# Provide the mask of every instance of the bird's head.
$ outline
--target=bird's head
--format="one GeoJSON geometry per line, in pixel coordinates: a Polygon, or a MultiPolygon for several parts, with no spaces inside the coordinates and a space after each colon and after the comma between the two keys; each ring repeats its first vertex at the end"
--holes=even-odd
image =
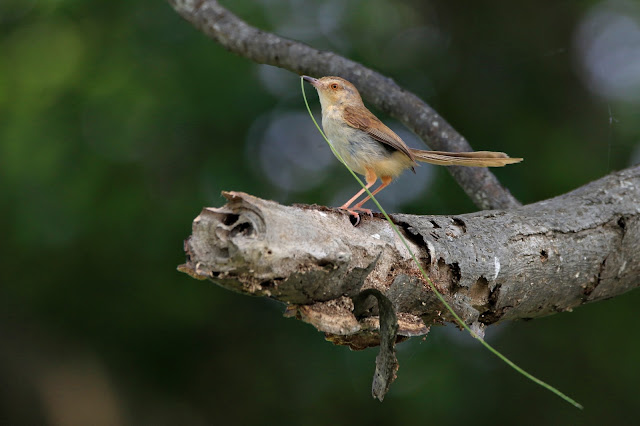
{"type": "Polygon", "coordinates": [[[342,104],[346,105],[349,104],[362,105],[362,100],[360,94],[353,84],[343,78],[332,76],[328,76],[317,79],[307,76],[303,76],[303,79],[315,87],[318,93],[320,100],[323,109],[329,106],[336,106],[342,104]]]}

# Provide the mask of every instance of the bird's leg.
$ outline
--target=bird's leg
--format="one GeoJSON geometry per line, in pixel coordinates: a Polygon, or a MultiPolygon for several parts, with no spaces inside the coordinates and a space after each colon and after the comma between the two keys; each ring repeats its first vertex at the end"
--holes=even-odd
{"type": "Polygon", "coordinates": [[[379,192],[390,184],[393,178],[390,176],[382,176],[381,179],[381,183],[379,187],[374,190],[371,194],[371,196],[368,196],[352,208],[352,210],[356,210],[367,211],[371,214],[369,209],[365,209],[362,207],[366,201],[367,201],[373,196],[379,192]]]}
{"type": "MultiPolygon", "coordinates": [[[[353,208],[350,208],[350,205],[355,201],[366,191],[363,187],[360,191],[344,204],[339,208],[345,210],[357,218],[359,223],[359,214],[354,210],[359,210],[364,212],[372,216],[371,210],[362,208],[362,202],[353,208]]],[[[376,182],[377,177],[374,171],[370,168],[366,168],[365,180],[367,181],[366,188],[369,189],[376,182]]]]}
{"type": "MultiPolygon", "coordinates": [[[[349,210],[350,205],[362,195],[365,191],[364,187],[355,195],[348,201],[340,207],[340,209],[349,210]]],[[[367,189],[371,187],[375,182],[375,181],[368,184],[366,185],[367,189]]]]}

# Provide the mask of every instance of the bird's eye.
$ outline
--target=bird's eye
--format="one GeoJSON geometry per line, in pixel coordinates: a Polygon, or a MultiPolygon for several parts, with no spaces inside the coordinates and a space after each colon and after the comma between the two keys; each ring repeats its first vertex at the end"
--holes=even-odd
{"type": "Polygon", "coordinates": [[[339,85],[335,83],[331,85],[331,88],[335,90],[337,90],[339,86],[337,86],[339,85]]]}

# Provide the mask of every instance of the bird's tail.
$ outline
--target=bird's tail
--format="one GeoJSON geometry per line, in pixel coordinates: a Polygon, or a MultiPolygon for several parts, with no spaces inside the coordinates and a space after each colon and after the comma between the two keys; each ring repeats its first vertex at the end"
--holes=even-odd
{"type": "Polygon", "coordinates": [[[417,161],[439,165],[450,166],[487,167],[501,167],[510,164],[517,163],[523,160],[522,158],[510,158],[507,154],[500,152],[482,151],[464,152],[429,151],[414,149],[410,149],[412,153],[417,161]]]}

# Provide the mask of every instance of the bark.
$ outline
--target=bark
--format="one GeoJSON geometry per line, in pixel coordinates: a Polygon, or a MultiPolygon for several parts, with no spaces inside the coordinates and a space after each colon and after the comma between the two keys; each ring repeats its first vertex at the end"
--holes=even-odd
{"type": "MultiPolygon", "coordinates": [[[[362,65],[331,52],[318,50],[305,44],[262,31],[247,24],[214,0],[168,0],[180,15],[208,36],[230,51],[258,63],[276,66],[301,75],[306,74],[319,77],[330,75],[341,76],[355,84],[364,99],[402,122],[434,150],[447,151],[472,151],[471,147],[464,137],[460,134],[435,111],[417,96],[403,89],[392,80],[362,65]]],[[[481,209],[514,208],[520,204],[487,168],[450,167],[449,171],[477,206],[481,209]]]]}
{"type": "MultiPolygon", "coordinates": [[[[493,210],[453,216],[418,216],[398,214],[391,215],[436,287],[467,324],[480,331],[486,326],[505,320],[532,318],[570,310],[583,304],[616,296],[640,286],[640,165],[610,175],[559,197],[509,210],[493,210]]],[[[399,339],[427,334],[430,325],[453,320],[420,274],[406,249],[386,221],[380,217],[364,218],[357,228],[342,211],[325,207],[301,205],[285,206],[242,193],[225,192],[228,203],[220,208],[205,208],[194,221],[192,234],[185,243],[188,262],[179,269],[196,278],[209,279],[225,288],[251,295],[268,297],[287,303],[287,313],[312,324],[331,341],[358,349],[379,344],[379,313],[375,297],[361,297],[365,289],[376,289],[393,304],[397,317],[399,339]]]]}

